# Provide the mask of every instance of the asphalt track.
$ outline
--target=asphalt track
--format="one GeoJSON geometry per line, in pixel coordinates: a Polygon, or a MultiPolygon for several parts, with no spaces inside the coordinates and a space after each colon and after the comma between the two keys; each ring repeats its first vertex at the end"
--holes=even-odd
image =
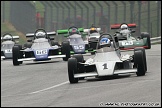
{"type": "MultiPolygon", "coordinates": [[[[55,59],[41,63],[36,63],[32,61],[25,61],[22,65],[18,66],[13,66],[11,60],[2,60],[1,63],[1,107],[98,107],[103,106],[110,107],[114,106],[117,107],[136,106],[153,107],[157,106],[157,107],[161,106],[161,44],[157,45],[152,45],[152,49],[146,50],[146,56],[147,60],[148,70],[145,76],[137,77],[136,74],[131,74],[109,77],[103,79],[99,79],[91,77],[84,80],[80,80],[79,83],[74,84],[70,84],[68,80],[67,67],[67,62],[63,61],[61,58],[55,59]]],[[[128,52],[122,52],[122,54],[131,54],[134,52],[130,51],[128,52]]],[[[88,56],[84,56],[86,59],[92,56],[90,55],[88,56]]]]}

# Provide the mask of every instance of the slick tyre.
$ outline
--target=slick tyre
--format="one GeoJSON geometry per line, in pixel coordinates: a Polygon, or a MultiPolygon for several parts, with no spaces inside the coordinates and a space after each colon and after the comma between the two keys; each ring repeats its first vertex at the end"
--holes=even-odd
{"type": "Polygon", "coordinates": [[[134,61],[137,68],[137,73],[136,71],[137,76],[144,76],[146,71],[145,68],[145,67],[144,61],[143,54],[142,50],[137,50],[139,51],[135,51],[134,54],[134,61]]]}
{"type": "Polygon", "coordinates": [[[145,49],[151,49],[151,42],[149,34],[147,37],[147,43],[148,47],[145,49]]]}
{"type": "Polygon", "coordinates": [[[77,59],[75,58],[69,58],[68,61],[68,72],[69,82],[72,83],[78,83],[79,78],[78,80],[78,78],[74,78],[74,74],[76,74],[78,70],[77,65],[77,59]]]}
{"type": "Polygon", "coordinates": [[[32,44],[31,42],[28,42],[24,44],[24,48],[31,48],[32,44]]]}
{"type": "Polygon", "coordinates": [[[145,67],[146,72],[147,70],[147,66],[146,55],[145,50],[146,49],[142,48],[138,47],[140,48],[135,48],[134,51],[142,50],[143,54],[144,61],[145,67]]]}
{"type": "Polygon", "coordinates": [[[13,65],[16,66],[20,64],[20,62],[18,60],[20,54],[19,53],[19,47],[17,46],[13,46],[12,50],[13,58],[13,65]]]}
{"type": "Polygon", "coordinates": [[[65,54],[67,56],[62,58],[64,59],[62,60],[67,61],[70,57],[70,45],[69,41],[66,41],[62,42],[62,54],[65,54]]]}
{"type": "MultiPolygon", "coordinates": [[[[84,65],[79,64],[79,62],[83,63],[84,61],[83,55],[81,54],[72,55],[74,56],[72,57],[77,59],[77,68],[78,66],[77,70],[78,68],[78,73],[84,73],[85,72],[85,68],[84,65]]],[[[80,77],[82,78],[78,78],[81,80],[85,78],[86,77],[80,77]]]]}
{"type": "Polygon", "coordinates": [[[142,32],[141,35],[142,40],[143,38],[147,38],[147,46],[149,46],[145,49],[151,49],[151,44],[150,35],[146,32],[142,32]]]}
{"type": "Polygon", "coordinates": [[[55,46],[55,45],[59,46],[59,43],[54,41],[51,41],[51,46],[55,46]]]}

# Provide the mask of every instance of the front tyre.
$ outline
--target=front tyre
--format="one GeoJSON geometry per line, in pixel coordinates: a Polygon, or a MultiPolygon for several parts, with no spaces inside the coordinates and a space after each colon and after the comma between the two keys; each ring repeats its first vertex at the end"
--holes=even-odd
{"type": "Polygon", "coordinates": [[[74,78],[74,74],[76,74],[78,69],[77,68],[77,59],[75,58],[69,58],[68,61],[68,72],[69,82],[72,83],[78,83],[79,78],[78,80],[78,78],[74,78]]]}
{"type": "Polygon", "coordinates": [[[138,47],[133,50],[136,51],[141,50],[143,53],[144,62],[146,71],[147,71],[147,65],[146,56],[145,49],[140,47],[138,47]]]}
{"type": "MultiPolygon", "coordinates": [[[[75,54],[75,55],[73,55],[73,58],[76,58],[77,59],[77,66],[78,68],[77,69],[78,69],[78,73],[84,73],[85,72],[85,68],[83,64],[80,64],[80,63],[84,63],[84,59],[82,54],[75,54]],[[81,62],[79,63],[79,62],[81,62]]],[[[81,77],[78,79],[83,80],[85,77],[81,77]]]]}
{"type": "Polygon", "coordinates": [[[69,41],[66,41],[62,42],[62,54],[65,54],[67,56],[62,58],[64,59],[62,60],[67,61],[70,57],[70,45],[69,41]]]}
{"type": "Polygon", "coordinates": [[[139,51],[135,51],[134,54],[134,62],[137,68],[137,73],[136,71],[137,76],[144,76],[146,71],[144,61],[143,54],[142,50],[137,50],[139,51]]]}
{"type": "Polygon", "coordinates": [[[13,58],[13,65],[16,66],[20,64],[20,62],[18,60],[20,54],[19,53],[19,47],[17,46],[13,46],[12,50],[13,58]]]}

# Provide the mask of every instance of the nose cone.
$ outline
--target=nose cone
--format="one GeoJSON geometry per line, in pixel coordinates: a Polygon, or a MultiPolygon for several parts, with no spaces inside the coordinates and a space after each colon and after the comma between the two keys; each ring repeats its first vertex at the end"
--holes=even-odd
{"type": "Polygon", "coordinates": [[[75,53],[81,53],[79,54],[85,53],[85,44],[83,45],[74,45],[72,46],[75,53]]]}

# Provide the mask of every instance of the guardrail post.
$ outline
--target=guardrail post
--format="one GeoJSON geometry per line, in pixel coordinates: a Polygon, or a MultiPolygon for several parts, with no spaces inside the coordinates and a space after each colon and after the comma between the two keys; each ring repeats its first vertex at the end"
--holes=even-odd
{"type": "Polygon", "coordinates": [[[89,7],[87,6],[86,5],[83,1],[80,1],[81,3],[82,4],[86,7],[87,11],[87,28],[89,28],[88,24],[89,20],[89,7]]]}
{"type": "Polygon", "coordinates": [[[138,15],[139,13],[138,18],[138,27],[139,25],[138,29],[139,27],[138,32],[139,30],[138,35],[140,35],[141,31],[141,1],[138,1],[138,15]]]}
{"type": "Polygon", "coordinates": [[[160,19],[161,15],[160,14],[161,7],[160,4],[161,6],[161,1],[157,1],[157,36],[159,36],[159,28],[161,27],[160,23],[161,25],[160,21],[161,23],[160,19]]]}
{"type": "Polygon", "coordinates": [[[124,12],[123,17],[123,21],[126,22],[126,3],[123,1],[120,2],[124,5],[124,12]]]}
{"type": "Polygon", "coordinates": [[[117,23],[118,23],[118,6],[116,2],[115,1],[111,1],[115,6],[114,19],[114,24],[117,23]]]}
{"type": "Polygon", "coordinates": [[[107,28],[109,29],[107,29],[109,34],[110,30],[110,5],[107,1],[103,1],[108,7],[108,19],[107,26],[108,24],[107,28]]]}
{"type": "Polygon", "coordinates": [[[147,21],[147,28],[148,26],[147,30],[149,33],[150,29],[150,1],[146,1],[148,2],[148,21],[147,19],[148,23],[147,21]]]}
{"type": "MultiPolygon", "coordinates": [[[[94,5],[89,1],[87,1],[92,7],[94,10],[94,16],[96,12],[96,9],[94,5]]],[[[93,23],[95,26],[96,22],[95,24],[96,20],[95,22],[96,18],[97,17],[92,17],[94,18],[93,22],[94,21],[93,23]]],[[[89,22],[88,21],[88,23],[89,23],[89,22]]]]}

